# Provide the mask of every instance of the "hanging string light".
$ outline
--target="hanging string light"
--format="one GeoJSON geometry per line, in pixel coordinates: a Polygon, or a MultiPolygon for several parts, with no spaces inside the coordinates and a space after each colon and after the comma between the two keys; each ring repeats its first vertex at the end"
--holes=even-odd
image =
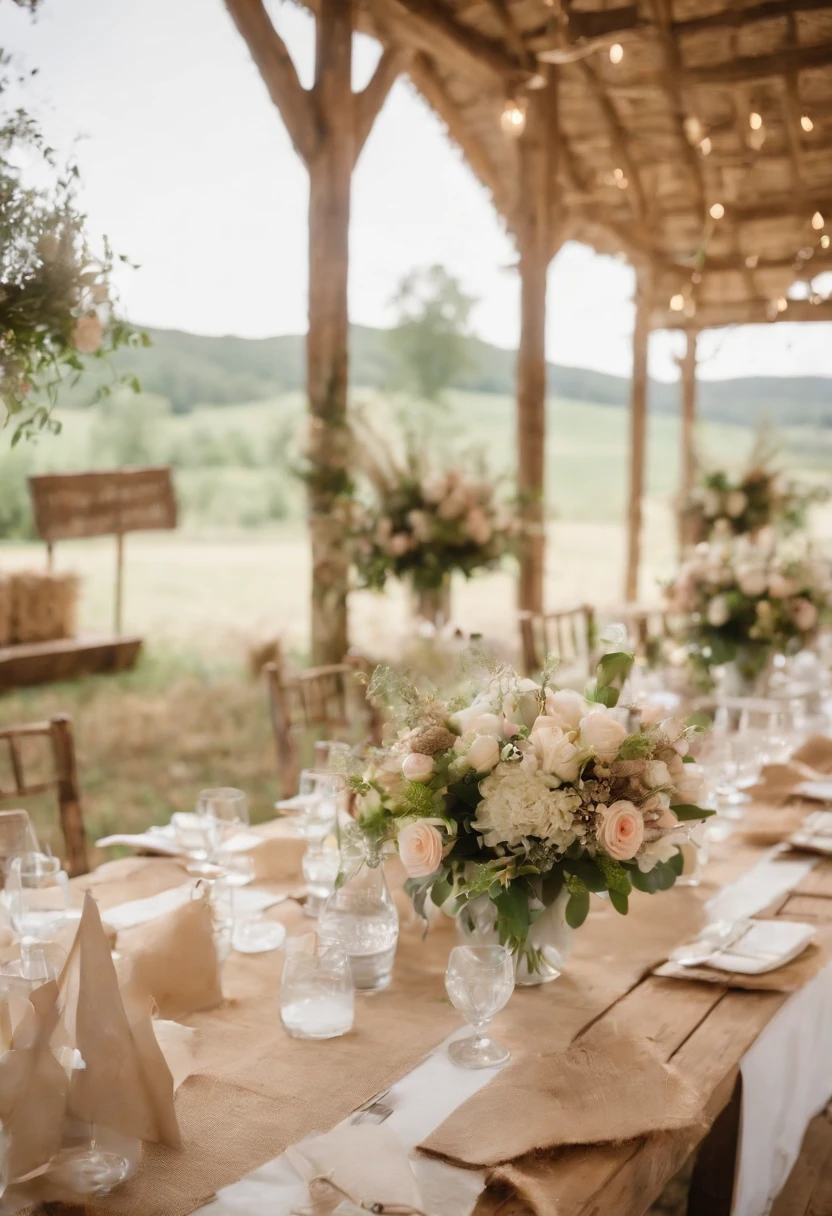
{"type": "Polygon", "coordinates": [[[813,215],[811,221],[811,225],[814,230],[818,231],[823,228],[825,223],[823,215],[817,210],[813,215]]]}
{"type": "Polygon", "coordinates": [[[761,129],[763,125],[763,120],[761,114],[756,111],[752,111],[749,115],[749,124],[752,130],[756,131],[761,129]]]}
{"type": "Polygon", "coordinates": [[[725,212],[725,208],[720,202],[716,202],[710,207],[709,212],[710,216],[715,220],[718,220],[724,217],[725,212]]]}
{"type": "Polygon", "coordinates": [[[829,249],[831,241],[829,234],[823,234],[820,239],[820,245],[823,250],[829,249]]]}
{"type": "Polygon", "coordinates": [[[814,129],[814,125],[813,121],[809,115],[803,114],[800,119],[800,124],[804,132],[809,133],[814,129]]]}
{"type": "Polygon", "coordinates": [[[784,297],[780,297],[776,302],[776,308],[778,313],[782,313],[786,311],[788,307],[788,300],[784,297]]]}
{"type": "Polygon", "coordinates": [[[712,142],[710,138],[706,136],[701,141],[699,145],[700,150],[703,156],[708,156],[712,150],[712,142]]]}
{"type": "Polygon", "coordinates": [[[619,43],[613,43],[609,49],[609,57],[612,64],[617,65],[623,60],[624,54],[624,47],[619,43]]]}
{"type": "Polygon", "coordinates": [[[686,137],[691,145],[699,145],[705,136],[705,129],[699,117],[695,115],[688,115],[684,121],[684,129],[686,137]]]}
{"type": "Polygon", "coordinates": [[[671,311],[682,312],[685,306],[685,298],[683,294],[677,293],[672,296],[669,303],[671,311]]]}
{"type": "Polygon", "coordinates": [[[522,97],[506,98],[500,119],[501,130],[510,138],[517,138],[523,133],[526,123],[526,100],[522,97]]]}

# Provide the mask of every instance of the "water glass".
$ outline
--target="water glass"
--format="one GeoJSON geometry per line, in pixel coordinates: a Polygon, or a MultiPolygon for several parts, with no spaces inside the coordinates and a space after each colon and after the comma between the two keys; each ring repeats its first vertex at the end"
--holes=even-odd
{"type": "Polygon", "coordinates": [[[328,1039],[346,1034],[352,1028],[354,1019],[354,993],[349,961],[343,949],[331,943],[319,943],[316,949],[314,935],[306,935],[289,940],[286,945],[286,956],[280,985],[280,1017],[285,1030],[292,1038],[311,1039],[328,1039]]]}
{"type": "Polygon", "coordinates": [[[308,917],[317,918],[334,889],[340,866],[340,850],[336,847],[324,847],[319,850],[307,850],[302,860],[302,871],[306,886],[306,898],[303,905],[303,914],[308,917]]]}
{"type": "Polygon", "coordinates": [[[36,851],[15,856],[9,867],[6,885],[7,902],[12,926],[21,937],[47,940],[55,935],[66,923],[69,900],[69,880],[57,858],[36,851]]]}
{"type": "Polygon", "coordinates": [[[197,801],[197,816],[206,824],[210,848],[208,860],[222,868],[227,882],[237,886],[247,885],[254,877],[253,859],[245,852],[235,850],[231,844],[233,838],[249,827],[250,819],[246,796],[242,790],[229,787],[202,790],[197,801]]]}
{"type": "Polygon", "coordinates": [[[67,958],[66,952],[57,943],[30,939],[20,941],[20,959],[0,965],[0,995],[6,992],[27,997],[35,989],[50,981],[58,978],[67,958]]]}
{"type": "Polygon", "coordinates": [[[3,888],[6,870],[14,857],[27,853],[40,852],[39,845],[27,811],[19,809],[0,811],[0,891],[3,888]]]}
{"type": "Polygon", "coordinates": [[[675,886],[699,886],[701,882],[702,871],[708,859],[708,832],[707,821],[701,821],[691,828],[687,834],[687,838],[679,844],[679,850],[682,856],[683,866],[681,874],[677,877],[675,886]]]}
{"type": "MultiPolygon", "coordinates": [[[[377,858],[372,862],[362,859],[344,884],[333,891],[319,915],[318,932],[320,939],[342,948],[348,956],[355,988],[359,991],[378,991],[387,987],[391,980],[399,929],[398,914],[386,883],[382,865],[377,858]]],[[[347,865],[353,860],[347,851],[347,865]]]]}
{"type": "Polygon", "coordinates": [[[299,796],[302,801],[298,826],[302,835],[312,847],[321,845],[326,838],[335,831],[339,797],[344,787],[344,779],[332,773],[320,772],[311,769],[301,771],[299,782],[299,796]]]}
{"type": "Polygon", "coordinates": [[[490,1020],[508,1003],[514,988],[514,961],[509,950],[500,945],[459,945],[451,951],[445,978],[446,989],[451,1002],[475,1032],[472,1036],[452,1042],[449,1046],[449,1055],[453,1062],[464,1068],[490,1067],[505,1063],[510,1057],[508,1049],[484,1034],[490,1020]]]}

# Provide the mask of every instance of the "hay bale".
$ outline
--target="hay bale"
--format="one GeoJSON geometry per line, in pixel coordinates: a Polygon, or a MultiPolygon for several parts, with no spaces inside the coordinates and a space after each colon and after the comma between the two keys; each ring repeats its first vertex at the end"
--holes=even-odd
{"type": "Polygon", "coordinates": [[[6,575],[0,572],[0,646],[7,646],[12,641],[12,580],[6,575]]]}
{"type": "Polygon", "coordinates": [[[12,595],[11,630],[13,642],[19,644],[40,642],[72,637],[75,633],[79,580],[76,574],[22,571],[11,574],[12,595]]]}

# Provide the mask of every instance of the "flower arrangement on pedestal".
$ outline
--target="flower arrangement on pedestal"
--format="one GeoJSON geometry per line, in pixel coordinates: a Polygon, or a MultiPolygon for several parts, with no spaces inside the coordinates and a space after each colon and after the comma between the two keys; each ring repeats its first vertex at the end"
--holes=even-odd
{"type": "Polygon", "coordinates": [[[540,683],[520,678],[506,665],[492,670],[471,702],[459,706],[436,699],[384,668],[375,673],[369,692],[401,704],[396,737],[353,782],[359,824],[373,840],[396,842],[416,910],[423,914],[427,896],[450,915],[475,922],[484,904],[501,942],[508,944],[530,972],[542,963],[534,927],[556,905],[570,928],[579,928],[588,914],[591,892],[606,892],[618,913],[626,914],[632,888],[651,893],[672,887],[683,866],[680,845],[688,841],[688,821],[699,821],[713,812],[699,808],[702,772],[687,756],[690,731],[676,719],[632,731],[614,707],[632,664],[632,655],[616,652],[604,656],[587,694],[552,688],[553,662],[540,683]]]}
{"type": "Polygon", "coordinates": [[[755,446],[744,471],[737,476],[724,469],[716,469],[705,473],[683,510],[686,539],[690,544],[737,535],[757,535],[764,529],[773,528],[785,536],[805,527],[809,506],[828,499],[828,492],[821,486],[803,486],[787,480],[773,465],[776,452],[768,438],[762,436],[755,446]]]}
{"type": "Polygon", "coordinates": [[[499,498],[495,484],[483,468],[476,474],[452,467],[440,473],[431,470],[426,453],[410,443],[402,459],[376,442],[364,445],[363,466],[374,493],[372,504],[357,508],[353,550],[354,561],[363,584],[369,588],[382,589],[390,575],[409,582],[417,595],[434,596],[447,587],[450,574],[460,572],[467,578],[479,570],[493,568],[514,549],[519,533],[519,519],[510,506],[499,498]]]}
{"type": "Polygon", "coordinates": [[[692,664],[707,677],[713,667],[735,663],[742,680],[751,684],[763,672],[773,654],[796,652],[811,643],[822,620],[832,614],[832,573],[828,562],[778,550],[770,540],[757,541],[740,537],[732,540],[700,544],[681,567],[675,579],[666,588],[667,606],[671,616],[679,619],[678,639],[686,644],[692,664]]]}

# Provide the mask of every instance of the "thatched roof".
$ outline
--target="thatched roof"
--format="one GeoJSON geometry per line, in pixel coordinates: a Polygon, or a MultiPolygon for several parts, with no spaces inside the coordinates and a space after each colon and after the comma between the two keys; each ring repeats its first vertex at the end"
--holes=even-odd
{"type": "Polygon", "coordinates": [[[657,286],[654,324],[700,326],[740,321],[832,318],[832,304],[816,300],[777,306],[797,278],[806,279],[832,267],[832,251],[824,237],[832,232],[832,0],[644,0],[616,6],[595,0],[362,0],[358,25],[387,43],[406,48],[412,81],[445,122],[511,230],[517,231],[522,206],[518,140],[503,133],[500,118],[508,98],[525,99],[549,69],[557,75],[557,117],[550,134],[555,180],[550,203],[557,242],[570,237],[654,268],[657,286]],[[683,295],[685,309],[669,310],[672,296],[683,295]],[[725,209],[720,219],[709,214],[716,203],[725,209]]]}

